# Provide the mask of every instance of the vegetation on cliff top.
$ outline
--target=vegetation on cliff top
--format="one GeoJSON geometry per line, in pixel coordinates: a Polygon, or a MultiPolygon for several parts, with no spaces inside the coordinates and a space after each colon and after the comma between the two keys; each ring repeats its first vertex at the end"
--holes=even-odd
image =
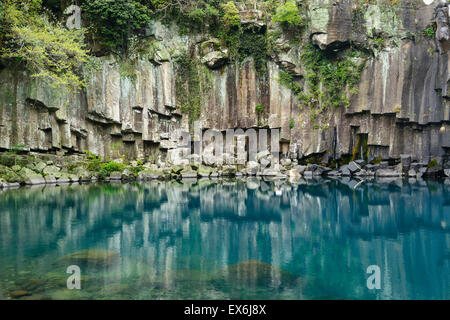
{"type": "Polygon", "coordinates": [[[0,26],[0,58],[9,60],[17,64],[24,63],[33,73],[33,77],[46,78],[53,86],[64,86],[78,88],[84,84],[78,73],[78,68],[87,61],[88,54],[84,42],[84,30],[68,30],[55,20],[50,11],[42,6],[42,0],[6,0],[1,3],[0,26]]]}

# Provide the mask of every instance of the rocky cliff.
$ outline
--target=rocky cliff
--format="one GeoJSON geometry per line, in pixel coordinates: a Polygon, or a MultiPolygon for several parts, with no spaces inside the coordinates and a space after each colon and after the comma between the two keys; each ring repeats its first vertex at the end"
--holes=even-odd
{"type": "Polygon", "coordinates": [[[113,56],[95,57],[94,66],[84,68],[88,84],[80,93],[50,86],[44,80],[31,77],[26,70],[8,67],[0,71],[0,149],[9,149],[22,143],[27,150],[62,154],[82,152],[88,150],[101,156],[140,158],[155,157],[179,146],[180,132],[190,132],[195,121],[200,121],[203,129],[266,128],[279,129],[283,155],[297,159],[315,159],[318,163],[354,158],[393,160],[406,153],[418,161],[428,162],[435,157],[439,162],[450,154],[450,109],[448,89],[449,71],[449,39],[448,30],[449,8],[438,0],[428,5],[422,0],[377,1],[347,0],[312,0],[296,2],[306,17],[307,23],[301,33],[292,35],[278,24],[266,19],[263,3],[237,4],[242,24],[249,30],[249,42],[256,41],[259,34],[271,40],[269,54],[262,63],[251,55],[239,61],[228,60],[229,50],[209,35],[200,33],[182,34],[175,25],[156,22],[147,29],[148,51],[130,62],[113,56]],[[304,57],[310,52],[326,61],[323,69],[317,69],[304,57]],[[328,103],[323,93],[327,90],[338,94],[343,104],[328,103]],[[329,75],[334,88],[327,88],[327,80],[313,82],[314,73],[329,75]],[[339,81],[357,77],[357,81],[339,81]],[[335,72],[338,82],[332,80],[335,72]]]}

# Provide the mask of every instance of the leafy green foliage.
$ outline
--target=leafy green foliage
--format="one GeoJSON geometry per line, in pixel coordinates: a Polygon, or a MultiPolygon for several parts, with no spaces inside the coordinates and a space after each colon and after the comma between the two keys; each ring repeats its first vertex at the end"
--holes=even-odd
{"type": "Polygon", "coordinates": [[[428,164],[427,167],[430,168],[434,168],[438,166],[439,165],[437,159],[436,158],[432,159],[428,164]]]}
{"type": "Polygon", "coordinates": [[[120,53],[126,52],[128,43],[128,38],[135,32],[142,28],[150,22],[150,10],[139,2],[132,0],[91,0],[86,2],[82,5],[82,9],[85,13],[92,27],[92,31],[94,39],[98,38],[101,44],[112,51],[120,53]]]}
{"type": "Polygon", "coordinates": [[[8,158],[11,159],[11,155],[13,159],[13,163],[9,163],[9,165],[7,166],[17,165],[17,156],[25,147],[25,145],[23,144],[18,144],[13,146],[5,153],[4,157],[2,154],[2,158],[1,160],[2,164],[7,165],[7,161],[4,161],[8,159],[8,158]]]}
{"type": "Polygon", "coordinates": [[[63,86],[74,88],[79,88],[84,85],[78,74],[78,68],[87,60],[87,52],[84,45],[84,30],[68,30],[60,24],[52,21],[50,16],[42,9],[42,0],[28,0],[24,1],[8,0],[2,3],[2,19],[0,20],[2,32],[0,36],[0,57],[6,59],[23,63],[33,72],[33,76],[49,80],[50,84],[56,87],[63,86]]]}
{"type": "Polygon", "coordinates": [[[308,105],[312,107],[317,106],[321,112],[329,107],[349,106],[350,102],[345,90],[347,87],[353,95],[357,92],[356,86],[359,82],[361,73],[365,64],[364,56],[361,52],[354,50],[349,50],[344,54],[338,56],[332,53],[322,51],[309,44],[303,48],[302,54],[302,58],[306,71],[306,83],[308,87],[308,92],[299,95],[304,105],[308,105]]]}
{"type": "Polygon", "coordinates": [[[279,83],[284,86],[290,89],[298,96],[303,92],[303,89],[299,83],[295,81],[292,75],[282,70],[279,73],[279,83]]]}
{"type": "Polygon", "coordinates": [[[254,58],[255,66],[257,72],[262,73],[266,71],[267,53],[268,52],[266,39],[265,35],[258,32],[254,30],[248,30],[241,33],[239,38],[238,49],[238,59],[241,61],[246,57],[252,56],[254,58]]]}
{"type": "Polygon", "coordinates": [[[185,0],[181,1],[177,0],[148,0],[145,2],[150,2],[150,7],[154,9],[154,18],[162,18],[163,21],[169,24],[174,22],[178,25],[180,33],[187,34],[194,32],[204,31],[209,28],[214,29],[218,28],[220,17],[223,13],[221,8],[221,4],[224,3],[224,0],[185,0]]]}
{"type": "Polygon", "coordinates": [[[115,162],[115,161],[104,162],[101,158],[89,151],[85,151],[86,156],[87,154],[86,160],[84,163],[84,167],[89,171],[97,173],[99,177],[103,178],[109,176],[113,172],[121,172],[126,168],[125,164],[115,162]]]}
{"type": "Polygon", "coordinates": [[[278,7],[275,14],[272,19],[275,23],[276,22],[280,23],[283,27],[299,27],[303,25],[303,20],[301,16],[298,8],[294,0],[289,0],[283,4],[278,7]]]}
{"type": "Polygon", "coordinates": [[[118,163],[114,161],[108,161],[110,162],[102,163],[100,167],[100,172],[104,174],[105,175],[109,174],[113,172],[121,172],[125,169],[125,165],[121,163],[118,163]]]}
{"type": "Polygon", "coordinates": [[[222,8],[224,12],[223,16],[223,20],[225,24],[226,28],[230,29],[231,28],[239,27],[240,23],[239,11],[235,5],[233,1],[230,1],[222,5],[222,8]]]}
{"type": "Polygon", "coordinates": [[[427,28],[422,32],[426,37],[431,38],[431,39],[435,37],[435,31],[433,27],[429,27],[427,28]]]}
{"type": "Polygon", "coordinates": [[[292,118],[290,118],[289,126],[292,130],[295,126],[295,120],[292,118]]]}
{"type": "Polygon", "coordinates": [[[265,107],[263,105],[259,104],[255,107],[255,112],[259,114],[263,112],[265,109],[265,107]]]}
{"type": "Polygon", "coordinates": [[[96,155],[93,153],[87,150],[85,152],[86,156],[87,154],[86,161],[84,164],[85,168],[90,171],[95,172],[96,172],[100,171],[102,162],[101,158],[96,155]]]}

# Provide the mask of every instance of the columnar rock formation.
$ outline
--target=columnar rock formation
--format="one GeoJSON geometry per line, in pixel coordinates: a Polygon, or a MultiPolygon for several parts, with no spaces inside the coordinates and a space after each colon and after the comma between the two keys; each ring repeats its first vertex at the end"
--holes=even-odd
{"type": "MultiPolygon", "coordinates": [[[[188,51],[196,59],[201,99],[198,119],[204,128],[223,130],[231,128],[279,128],[282,148],[287,156],[300,159],[317,155],[323,161],[355,154],[363,144],[367,145],[367,158],[399,159],[401,154],[408,154],[420,162],[448,157],[450,148],[450,109],[448,89],[449,72],[448,7],[435,2],[427,6],[422,0],[400,1],[397,6],[364,5],[358,0],[329,1],[316,0],[309,2],[305,9],[308,19],[308,30],[304,38],[311,41],[321,50],[340,52],[352,46],[371,52],[358,85],[358,93],[347,93],[351,102],[348,108],[328,108],[313,120],[307,109],[301,109],[296,94],[279,82],[281,69],[287,70],[305,87],[305,67],[301,61],[302,48],[288,43],[282,31],[275,43],[279,50],[266,62],[267,72],[257,72],[254,60],[249,57],[241,63],[229,63],[228,51],[205,35],[179,35],[175,26],[168,27],[156,22],[148,31],[151,41],[152,53],[135,61],[133,75],[124,75],[121,70],[122,62],[111,56],[96,58],[96,68],[86,68],[85,73],[89,74],[87,87],[80,92],[74,93],[61,88],[53,88],[42,81],[30,77],[26,71],[7,68],[0,71],[0,149],[9,149],[21,143],[29,150],[64,154],[89,150],[101,156],[125,155],[131,158],[164,156],[168,150],[178,147],[181,132],[188,132],[192,118],[185,111],[180,103],[187,90],[177,69],[177,56],[188,51]],[[424,30],[435,25],[436,37],[425,36],[424,30]],[[382,46],[373,46],[381,40],[385,41],[382,46]],[[257,111],[257,105],[262,105],[265,110],[257,111]]],[[[274,24],[266,25],[257,6],[241,9],[242,23],[250,24],[257,28],[277,29],[274,24]]]]}

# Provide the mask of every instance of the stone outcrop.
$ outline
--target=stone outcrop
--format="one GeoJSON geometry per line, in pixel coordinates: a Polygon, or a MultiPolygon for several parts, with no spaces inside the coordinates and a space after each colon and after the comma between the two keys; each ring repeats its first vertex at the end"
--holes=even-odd
{"type": "MultiPolygon", "coordinates": [[[[448,7],[437,4],[427,5],[421,0],[399,1],[399,5],[365,4],[355,0],[330,1],[316,0],[304,5],[309,27],[305,36],[322,50],[338,52],[352,46],[363,47],[373,53],[368,60],[362,73],[357,94],[348,93],[351,102],[348,108],[328,109],[323,111],[318,119],[312,120],[307,109],[299,110],[299,101],[293,92],[279,82],[281,70],[286,69],[304,84],[304,67],[301,62],[301,48],[290,45],[280,36],[275,43],[283,49],[267,61],[267,73],[257,73],[253,59],[249,58],[240,63],[230,63],[228,53],[216,40],[206,39],[203,35],[180,36],[174,28],[155,23],[150,32],[154,38],[152,54],[138,59],[134,64],[134,75],[124,75],[119,61],[111,56],[97,58],[97,69],[84,71],[89,75],[87,87],[78,93],[52,87],[43,81],[31,77],[25,70],[0,69],[0,149],[6,150],[23,143],[26,150],[61,154],[81,153],[88,150],[100,156],[136,158],[153,158],[180,166],[179,148],[192,148],[179,140],[182,134],[190,131],[190,118],[179,103],[182,93],[177,82],[181,76],[177,71],[176,57],[182,52],[194,52],[194,57],[200,62],[198,78],[201,83],[201,99],[199,120],[203,128],[221,131],[231,128],[263,128],[280,129],[281,156],[299,160],[318,155],[324,163],[360,153],[358,149],[364,141],[368,148],[364,150],[364,159],[399,160],[403,154],[409,156],[415,161],[428,162],[435,158],[440,161],[448,157],[450,148],[450,109],[448,89],[449,74],[448,7]],[[424,36],[423,30],[437,23],[436,38],[424,36]],[[384,47],[373,49],[370,44],[381,38],[385,41],[384,47]],[[264,111],[260,113],[255,109],[258,104],[264,106],[264,111]]],[[[261,9],[257,6],[240,8],[241,22],[271,29],[278,27],[264,21],[261,9]]],[[[253,163],[247,170],[254,173],[256,167],[253,163]]]]}

